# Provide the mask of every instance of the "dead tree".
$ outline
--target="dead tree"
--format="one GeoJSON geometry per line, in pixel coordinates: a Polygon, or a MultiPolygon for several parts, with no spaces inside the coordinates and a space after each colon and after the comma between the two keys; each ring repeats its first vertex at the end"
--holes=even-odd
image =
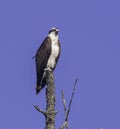
{"type": "MultiPolygon", "coordinates": [[[[49,69],[47,69],[46,72],[46,81],[47,85],[46,92],[46,103],[47,101],[46,107],[46,111],[44,111],[41,109],[36,105],[34,106],[36,110],[43,114],[45,116],[46,124],[45,129],[55,129],[55,117],[58,111],[55,110],[55,106],[56,100],[55,92],[54,77],[53,71],[49,69]]],[[[58,129],[64,129],[64,128],[68,129],[68,118],[71,106],[72,101],[74,94],[77,82],[77,79],[76,79],[72,94],[69,104],[68,109],[67,109],[65,100],[64,96],[64,92],[63,91],[61,92],[62,96],[62,98],[65,114],[65,120],[61,127],[58,129]]]]}
{"type": "Polygon", "coordinates": [[[55,117],[57,113],[57,111],[55,109],[55,105],[56,99],[55,92],[54,77],[53,71],[49,69],[47,69],[46,72],[46,81],[47,85],[46,92],[46,100],[47,104],[46,107],[46,111],[41,110],[37,105],[35,106],[34,106],[36,110],[43,114],[45,116],[46,124],[45,129],[55,129],[55,117]]]}

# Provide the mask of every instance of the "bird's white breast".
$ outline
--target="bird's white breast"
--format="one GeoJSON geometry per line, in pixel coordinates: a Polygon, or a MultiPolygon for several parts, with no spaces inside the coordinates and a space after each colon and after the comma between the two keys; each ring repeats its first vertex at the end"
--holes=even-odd
{"type": "Polygon", "coordinates": [[[54,37],[54,39],[51,35],[51,42],[52,40],[51,47],[52,47],[51,50],[51,54],[49,58],[47,63],[47,67],[54,68],[56,63],[55,59],[56,59],[59,54],[59,50],[58,41],[58,37],[54,37]]]}

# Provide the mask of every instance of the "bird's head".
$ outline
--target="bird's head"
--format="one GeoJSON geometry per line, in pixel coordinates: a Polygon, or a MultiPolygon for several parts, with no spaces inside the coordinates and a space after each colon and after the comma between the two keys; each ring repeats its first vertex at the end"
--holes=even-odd
{"type": "Polygon", "coordinates": [[[59,29],[60,28],[52,28],[50,29],[48,34],[54,33],[52,34],[58,35],[59,29]]]}

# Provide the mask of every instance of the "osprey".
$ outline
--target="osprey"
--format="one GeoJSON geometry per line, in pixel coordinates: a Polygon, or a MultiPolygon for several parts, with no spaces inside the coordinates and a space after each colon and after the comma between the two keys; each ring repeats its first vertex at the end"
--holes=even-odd
{"type": "Polygon", "coordinates": [[[55,68],[58,61],[60,55],[61,47],[60,43],[58,39],[58,33],[59,29],[57,28],[52,28],[51,30],[50,28],[48,35],[44,40],[41,45],[38,49],[35,56],[36,66],[36,70],[37,80],[36,93],[37,95],[46,84],[46,76],[45,71],[46,69],[50,69],[50,70],[54,71],[55,68]]]}

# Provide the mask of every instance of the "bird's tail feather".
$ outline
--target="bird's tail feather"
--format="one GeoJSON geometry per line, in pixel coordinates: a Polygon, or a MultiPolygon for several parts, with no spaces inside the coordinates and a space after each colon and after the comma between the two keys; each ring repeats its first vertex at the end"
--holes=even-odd
{"type": "Polygon", "coordinates": [[[37,82],[36,91],[36,95],[45,87],[46,83],[46,79],[44,78],[42,81],[42,83],[37,82]]]}
{"type": "Polygon", "coordinates": [[[42,87],[41,85],[37,85],[36,88],[36,95],[41,91],[42,87]]]}

